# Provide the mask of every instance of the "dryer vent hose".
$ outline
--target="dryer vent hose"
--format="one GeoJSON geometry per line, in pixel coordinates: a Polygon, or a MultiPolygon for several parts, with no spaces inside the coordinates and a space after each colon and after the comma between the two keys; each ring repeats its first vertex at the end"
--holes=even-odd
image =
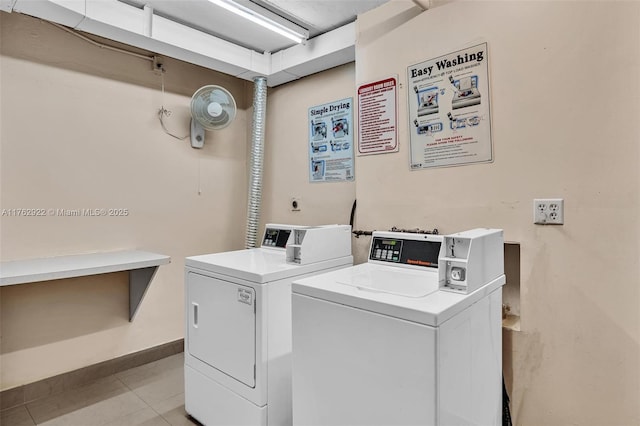
{"type": "Polygon", "coordinates": [[[250,166],[250,182],[248,194],[247,213],[247,220],[245,244],[245,248],[252,248],[256,247],[257,234],[259,225],[260,217],[263,171],[264,149],[265,124],[266,118],[266,106],[267,86],[265,77],[255,77],[254,82],[253,113],[252,136],[250,166]]]}

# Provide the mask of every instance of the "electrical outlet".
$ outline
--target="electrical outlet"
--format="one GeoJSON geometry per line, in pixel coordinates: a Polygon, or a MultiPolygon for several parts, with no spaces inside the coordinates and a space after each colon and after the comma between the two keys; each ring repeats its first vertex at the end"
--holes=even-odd
{"type": "Polygon", "coordinates": [[[301,210],[300,205],[300,198],[296,197],[292,197],[290,201],[290,205],[291,211],[299,211],[301,210]]]}
{"type": "Polygon", "coordinates": [[[534,209],[534,224],[541,224],[546,225],[550,224],[557,225],[562,225],[564,222],[564,206],[563,199],[534,199],[533,207],[534,209]]]}

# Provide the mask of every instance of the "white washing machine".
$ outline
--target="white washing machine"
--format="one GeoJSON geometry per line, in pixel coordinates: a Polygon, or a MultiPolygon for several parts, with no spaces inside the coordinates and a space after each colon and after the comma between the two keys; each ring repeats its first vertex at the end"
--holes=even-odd
{"type": "Polygon", "coordinates": [[[288,425],[292,424],[291,391],[291,281],[353,265],[351,250],[351,228],[347,225],[333,225],[318,227],[301,227],[285,225],[267,225],[260,248],[190,257],[186,258],[185,279],[186,326],[185,335],[185,408],[187,413],[205,425],[288,425]],[[288,250],[291,254],[287,262],[288,250]]]}
{"type": "Polygon", "coordinates": [[[502,286],[505,282],[503,255],[503,236],[501,230],[478,229],[448,236],[414,235],[403,233],[373,232],[368,263],[293,282],[292,288],[293,352],[293,425],[354,426],[447,425],[501,425],[502,389],[501,324],[502,286]]]}

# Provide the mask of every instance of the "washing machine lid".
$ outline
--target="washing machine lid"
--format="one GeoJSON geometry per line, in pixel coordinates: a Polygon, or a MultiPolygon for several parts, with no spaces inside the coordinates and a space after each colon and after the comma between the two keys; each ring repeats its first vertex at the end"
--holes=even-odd
{"type": "Polygon", "coordinates": [[[415,298],[424,297],[438,290],[438,277],[437,273],[428,273],[426,274],[422,271],[408,270],[398,273],[397,268],[381,267],[363,268],[351,274],[346,274],[336,279],[337,283],[351,286],[363,291],[367,291],[377,293],[383,293],[411,298],[415,298]]]}
{"type": "Polygon", "coordinates": [[[468,295],[439,290],[437,269],[421,271],[371,263],[365,263],[324,274],[294,281],[292,285],[292,293],[312,297],[357,308],[435,327],[459,313],[474,303],[502,286],[505,281],[504,275],[468,295]]]}
{"type": "Polygon", "coordinates": [[[286,262],[286,252],[264,248],[249,249],[188,257],[184,260],[186,267],[234,277],[257,283],[265,283],[311,273],[326,269],[353,264],[353,256],[346,256],[305,265],[291,264],[286,262]]]}

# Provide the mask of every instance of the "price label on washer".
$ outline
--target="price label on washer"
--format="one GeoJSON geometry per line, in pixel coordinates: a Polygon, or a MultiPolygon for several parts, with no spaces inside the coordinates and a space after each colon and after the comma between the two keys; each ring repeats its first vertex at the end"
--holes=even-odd
{"type": "Polygon", "coordinates": [[[253,294],[250,290],[242,289],[238,289],[238,301],[245,304],[252,305],[253,303],[253,294]]]}

